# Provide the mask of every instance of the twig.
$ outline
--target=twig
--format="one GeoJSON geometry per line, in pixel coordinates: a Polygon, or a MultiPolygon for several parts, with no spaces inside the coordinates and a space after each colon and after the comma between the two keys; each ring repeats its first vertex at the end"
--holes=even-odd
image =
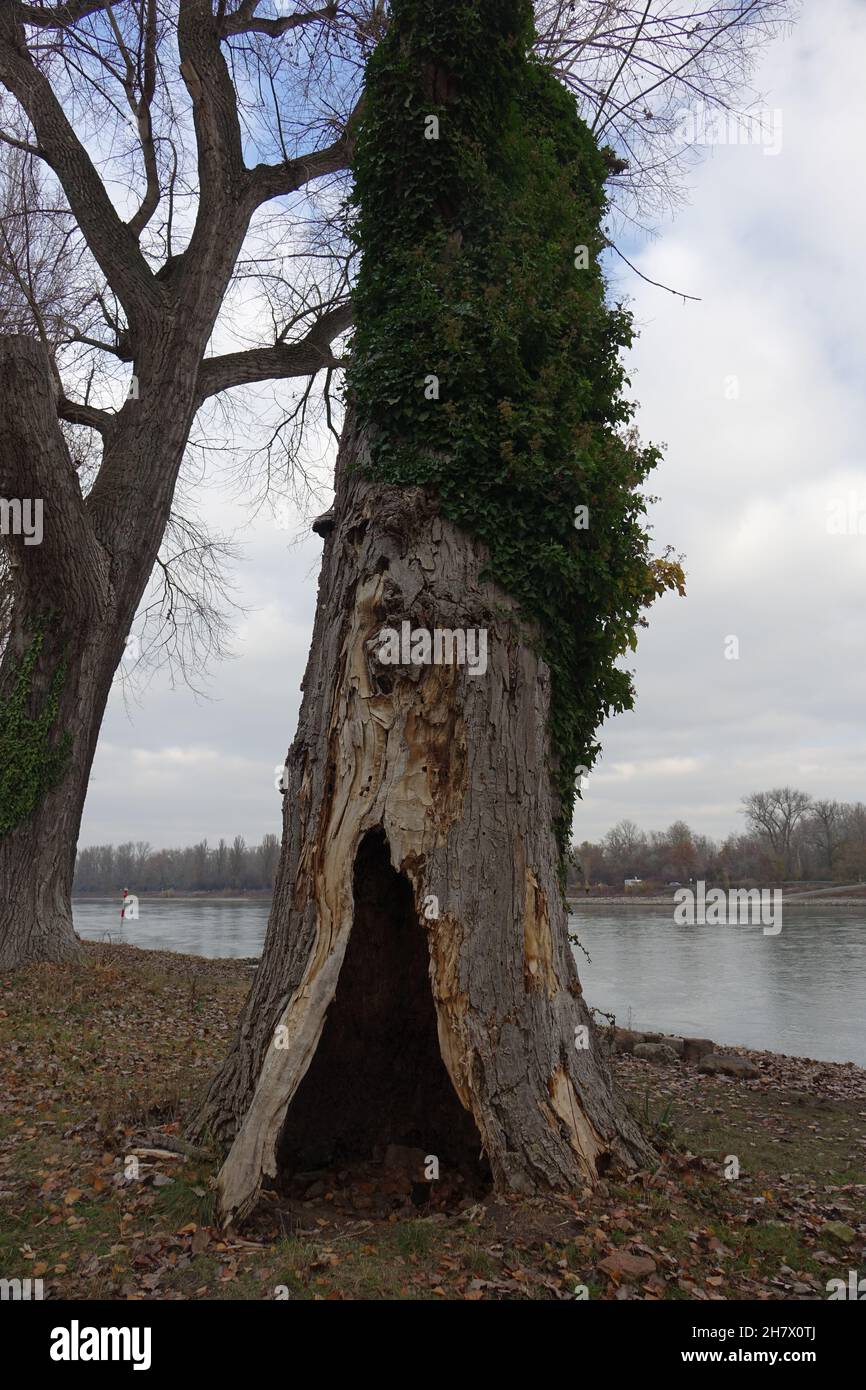
{"type": "Polygon", "coordinates": [[[605,244],[611,249],[641,278],[653,286],[661,288],[684,299],[692,300],[696,302],[701,302],[701,297],[690,295],[674,289],[659,282],[653,280],[642,272],[626,258],[622,252],[610,241],[606,239],[605,244]]]}

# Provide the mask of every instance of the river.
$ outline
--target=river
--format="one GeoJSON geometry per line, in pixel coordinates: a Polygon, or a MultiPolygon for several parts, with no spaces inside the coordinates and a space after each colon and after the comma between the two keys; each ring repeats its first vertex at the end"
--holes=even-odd
{"type": "MultiPolygon", "coordinates": [[[[594,907],[571,917],[571,925],[591,958],[576,954],[587,1002],[614,1015],[620,1025],[709,1037],[720,1042],[866,1066],[866,903],[863,908],[789,907],[779,935],[764,935],[760,928],[705,925],[674,925],[670,912],[648,907],[609,909],[594,907]]],[[[120,923],[118,899],[74,900],[75,927],[84,938],[127,942],[138,946],[215,957],[248,957],[260,955],[270,906],[268,899],[140,898],[140,919],[120,923]]]]}

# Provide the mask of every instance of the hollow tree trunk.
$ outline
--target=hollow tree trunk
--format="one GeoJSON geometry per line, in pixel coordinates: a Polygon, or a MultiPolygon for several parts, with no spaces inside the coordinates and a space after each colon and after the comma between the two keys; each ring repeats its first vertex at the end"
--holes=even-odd
{"type": "Polygon", "coordinates": [[[482,578],[483,548],[440,516],[425,492],[370,485],[355,468],[365,446],[349,422],[338,462],[334,529],[326,541],[314,631],[297,734],[288,756],[283,845],[263,957],[231,1051],[195,1118],[193,1129],[233,1141],[218,1181],[222,1216],[239,1221],[252,1209],[262,1184],[294,1159],[302,1164],[317,1136],[329,1153],[355,1140],[369,1152],[377,1143],[414,1141],[455,1164],[468,1126],[498,1188],[524,1192],[589,1184],[612,1162],[634,1167],[651,1152],[611,1086],[606,1058],[585,1004],[567,937],[565,908],[558,885],[547,733],[549,673],[521,631],[508,595],[482,578]],[[399,630],[406,619],[417,629],[488,630],[488,658],[484,675],[457,664],[385,665],[380,660],[383,627],[399,630]],[[420,988],[414,943],[425,940],[420,988]],[[441,1075],[460,1104],[448,1110],[441,1075]],[[431,1031],[426,1033],[423,1015],[432,995],[431,1031]],[[406,1097],[401,1115],[394,1091],[406,1097]]]}

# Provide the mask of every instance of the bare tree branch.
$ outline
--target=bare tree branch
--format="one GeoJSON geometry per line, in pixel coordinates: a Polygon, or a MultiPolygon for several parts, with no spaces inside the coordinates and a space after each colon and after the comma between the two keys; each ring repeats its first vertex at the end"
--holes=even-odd
{"type": "Polygon", "coordinates": [[[291,194],[307,183],[328,174],[343,171],[350,167],[357,124],[363,109],[363,98],[356,105],[341,135],[330,146],[290,160],[278,165],[258,165],[251,171],[256,205],[277,197],[291,194]]]}
{"type": "Polygon", "coordinates": [[[20,535],[4,536],[3,543],[20,593],[26,588],[48,605],[62,598],[65,612],[98,612],[107,588],[107,557],[97,539],[80,488],[79,481],[58,423],[54,377],[44,346],[35,338],[0,334],[0,496],[35,499],[43,510],[44,531],[39,545],[28,546],[20,535]]]}
{"type": "Polygon", "coordinates": [[[255,13],[260,0],[246,0],[234,14],[226,17],[220,22],[220,35],[229,36],[247,33],[258,33],[272,37],[277,37],[294,28],[320,21],[334,22],[339,14],[339,3],[331,3],[318,10],[303,12],[277,18],[257,17],[255,13]]]}
{"type": "MultiPolygon", "coordinates": [[[[71,0],[67,3],[56,6],[45,6],[29,3],[20,3],[16,7],[24,23],[35,27],[47,29],[68,27],[93,14],[111,8],[112,0],[71,0]]],[[[127,0],[113,0],[114,5],[124,5],[127,0]]]]}
{"type": "Polygon", "coordinates": [[[177,33],[181,61],[180,72],[192,102],[198,156],[199,208],[193,242],[197,240],[205,222],[216,214],[225,203],[235,201],[245,172],[236,91],[220,48],[217,23],[212,12],[211,0],[180,0],[177,33]]]}
{"type": "Polygon", "coordinates": [[[59,399],[57,405],[58,416],[69,423],[85,425],[104,435],[114,420],[114,416],[109,412],[82,402],[74,401],[63,395],[59,399]]]}
{"type": "Polygon", "coordinates": [[[32,155],[41,159],[45,158],[44,152],[37,146],[28,141],[17,138],[5,131],[0,130],[0,140],[11,147],[32,155]]]}
{"type": "Polygon", "coordinates": [[[140,207],[127,224],[137,240],[157,209],[160,199],[160,186],[151,114],[156,82],[156,45],[157,41],[156,0],[146,0],[146,16],[141,35],[143,42],[143,64],[134,63],[124,40],[112,8],[108,8],[109,21],[125,64],[125,73],[122,84],[130,110],[136,122],[145,166],[146,188],[140,207]],[[141,97],[136,98],[137,69],[141,66],[141,97]]]}
{"type": "Polygon", "coordinates": [[[700,297],[688,294],[656,281],[647,276],[626,257],[612,241],[606,240],[605,244],[635,273],[647,283],[673,294],[685,300],[700,302],[700,297]]]}
{"type": "Polygon", "coordinates": [[[308,376],[322,369],[338,365],[329,350],[331,343],[352,325],[352,306],[346,303],[323,313],[303,339],[292,343],[276,343],[271,346],[231,353],[205,359],[199,372],[198,395],[200,403],[209,397],[232,387],[269,380],[308,376]]]}
{"type": "Polygon", "coordinates": [[[87,152],[79,140],[47,78],[34,63],[27,50],[20,16],[12,6],[0,6],[0,80],[20,103],[35,130],[40,152],[58,177],[68,201],[95,258],[130,318],[150,318],[163,301],[163,292],[155,280],[132,233],[118,215],[87,152]]]}

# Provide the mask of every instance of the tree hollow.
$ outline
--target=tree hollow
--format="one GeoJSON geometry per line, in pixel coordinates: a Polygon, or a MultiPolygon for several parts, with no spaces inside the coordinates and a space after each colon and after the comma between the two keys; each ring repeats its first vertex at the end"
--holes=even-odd
{"type": "Polygon", "coordinates": [[[481,1179],[489,1178],[489,1168],[482,1156],[482,1142],[472,1116],[461,1106],[441,1057],[429,971],[429,958],[424,926],[417,913],[410,880],[392,867],[386,833],[380,828],[366,833],[358,847],[353,874],[354,919],[336,989],[314,1058],[290,1105],[278,1146],[278,1167],[283,1172],[381,1156],[389,1144],[411,1146],[437,1157],[441,1167],[481,1179]]]}

